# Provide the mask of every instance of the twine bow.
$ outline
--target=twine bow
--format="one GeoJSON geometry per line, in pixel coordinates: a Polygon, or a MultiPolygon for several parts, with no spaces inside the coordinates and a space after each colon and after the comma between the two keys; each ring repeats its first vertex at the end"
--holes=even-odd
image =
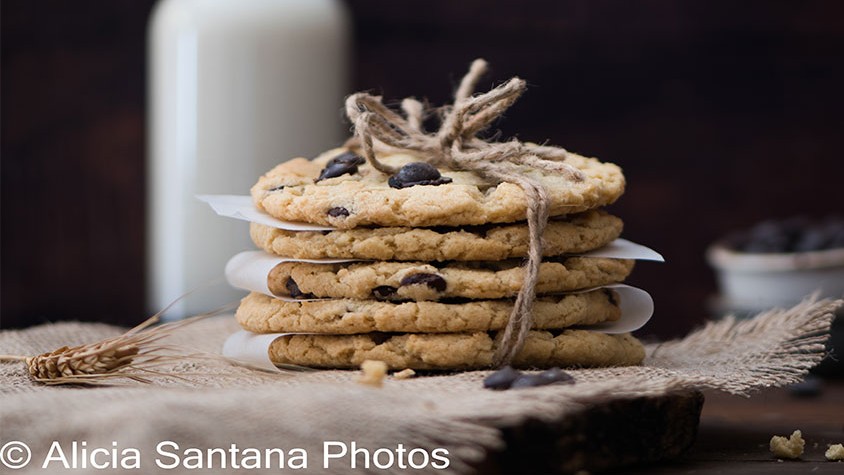
{"type": "Polygon", "coordinates": [[[381,162],[376,158],[376,152],[410,151],[432,165],[458,170],[472,171],[496,185],[505,182],[516,184],[523,189],[527,200],[527,220],[530,238],[525,277],[494,359],[495,366],[508,364],[523,346],[525,338],[532,325],[532,307],[536,294],[535,288],[542,256],[542,236],[548,220],[548,196],[542,184],[524,173],[524,167],[562,174],[572,181],[582,181],[584,177],[580,170],[564,162],[568,152],[563,148],[522,143],[515,139],[505,142],[489,142],[476,137],[516,102],[526,88],[525,80],[515,77],[485,93],[476,96],[472,95],[479,79],[489,69],[485,60],[477,59],[472,64],[469,71],[462,79],[456,92],[453,105],[431,110],[413,98],[403,99],[401,106],[406,118],[385,106],[380,97],[364,93],[353,94],[346,99],[346,112],[354,127],[354,136],[347,145],[361,147],[364,156],[376,170],[391,175],[397,172],[397,168],[381,162]],[[426,116],[437,112],[441,113],[441,125],[438,131],[428,134],[422,126],[426,116]]]}

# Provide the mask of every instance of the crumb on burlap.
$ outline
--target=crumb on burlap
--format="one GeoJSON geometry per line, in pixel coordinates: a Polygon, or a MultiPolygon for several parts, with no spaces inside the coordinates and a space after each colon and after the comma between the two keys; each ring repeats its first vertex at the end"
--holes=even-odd
{"type": "Polygon", "coordinates": [[[414,377],[416,374],[414,370],[409,368],[403,370],[402,371],[396,372],[391,376],[396,379],[408,379],[414,377]]]}
{"type": "Polygon", "coordinates": [[[358,381],[358,383],[364,384],[376,387],[380,387],[383,385],[383,381],[386,376],[388,368],[387,364],[385,362],[377,360],[364,360],[361,365],[362,374],[358,381]]]}
{"type": "Polygon", "coordinates": [[[782,436],[773,436],[770,441],[770,450],[775,456],[780,458],[795,459],[800,457],[803,453],[805,442],[802,437],[802,434],[800,430],[795,430],[789,438],[782,436]]]}
{"type": "Polygon", "coordinates": [[[844,445],[840,443],[839,444],[829,445],[828,449],[826,450],[825,455],[826,459],[830,461],[840,461],[844,460],[844,445]]]}

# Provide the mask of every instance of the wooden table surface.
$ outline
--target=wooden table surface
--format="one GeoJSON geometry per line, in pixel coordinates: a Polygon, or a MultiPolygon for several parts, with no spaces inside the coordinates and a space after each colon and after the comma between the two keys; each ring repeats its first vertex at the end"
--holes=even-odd
{"type": "Polygon", "coordinates": [[[844,443],[844,380],[820,380],[821,390],[816,396],[796,396],[787,388],[766,390],[744,398],[712,392],[705,393],[706,400],[703,408],[697,440],[688,453],[680,460],[621,470],[613,473],[650,474],[771,474],[800,473],[844,475],[844,462],[830,462],[825,459],[824,452],[829,444],[844,443]],[[769,440],[774,435],[789,435],[796,429],[800,429],[806,442],[804,453],[800,460],[777,460],[769,451],[769,440]]]}

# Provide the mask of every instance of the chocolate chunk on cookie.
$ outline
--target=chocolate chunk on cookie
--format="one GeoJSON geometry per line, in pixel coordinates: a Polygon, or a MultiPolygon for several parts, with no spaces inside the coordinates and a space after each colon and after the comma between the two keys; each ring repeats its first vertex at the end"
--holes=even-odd
{"type": "Polygon", "coordinates": [[[359,165],[365,163],[365,159],[351,152],[344,152],[329,160],[325,167],[320,173],[315,182],[318,182],[329,178],[333,178],[341,176],[345,174],[352,174],[357,173],[359,165]]]}
{"type": "Polygon", "coordinates": [[[397,173],[389,177],[388,181],[389,187],[400,189],[420,185],[440,185],[453,182],[451,178],[443,177],[437,169],[428,163],[422,162],[412,162],[401,167],[397,173]]]}

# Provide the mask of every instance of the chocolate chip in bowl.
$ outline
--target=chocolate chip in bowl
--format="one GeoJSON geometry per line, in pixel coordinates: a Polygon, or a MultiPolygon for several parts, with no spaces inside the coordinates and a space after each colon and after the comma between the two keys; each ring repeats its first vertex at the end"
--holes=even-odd
{"type": "MultiPolygon", "coordinates": [[[[765,221],[750,228],[733,233],[712,245],[707,251],[707,260],[716,271],[721,294],[713,302],[716,313],[749,316],[774,307],[787,308],[816,293],[821,298],[844,298],[844,218],[834,216],[815,220],[804,217],[765,221]]],[[[840,313],[831,328],[831,338],[827,346],[838,355],[844,352],[844,318],[840,313]]],[[[844,373],[844,364],[827,358],[816,370],[821,373],[832,372],[844,373]]]]}
{"type": "Polygon", "coordinates": [[[725,238],[725,245],[737,251],[752,254],[810,252],[844,248],[844,218],[837,216],[828,217],[822,220],[812,220],[803,216],[799,216],[779,221],[773,220],[761,222],[748,230],[736,232],[725,238]]]}
{"type": "Polygon", "coordinates": [[[707,250],[707,260],[717,270],[723,306],[733,310],[753,312],[779,306],[792,306],[818,290],[822,297],[840,298],[844,293],[844,218],[832,217],[821,220],[812,220],[801,216],[783,220],[762,222],[749,229],[734,233],[715,243],[707,250]]]}

